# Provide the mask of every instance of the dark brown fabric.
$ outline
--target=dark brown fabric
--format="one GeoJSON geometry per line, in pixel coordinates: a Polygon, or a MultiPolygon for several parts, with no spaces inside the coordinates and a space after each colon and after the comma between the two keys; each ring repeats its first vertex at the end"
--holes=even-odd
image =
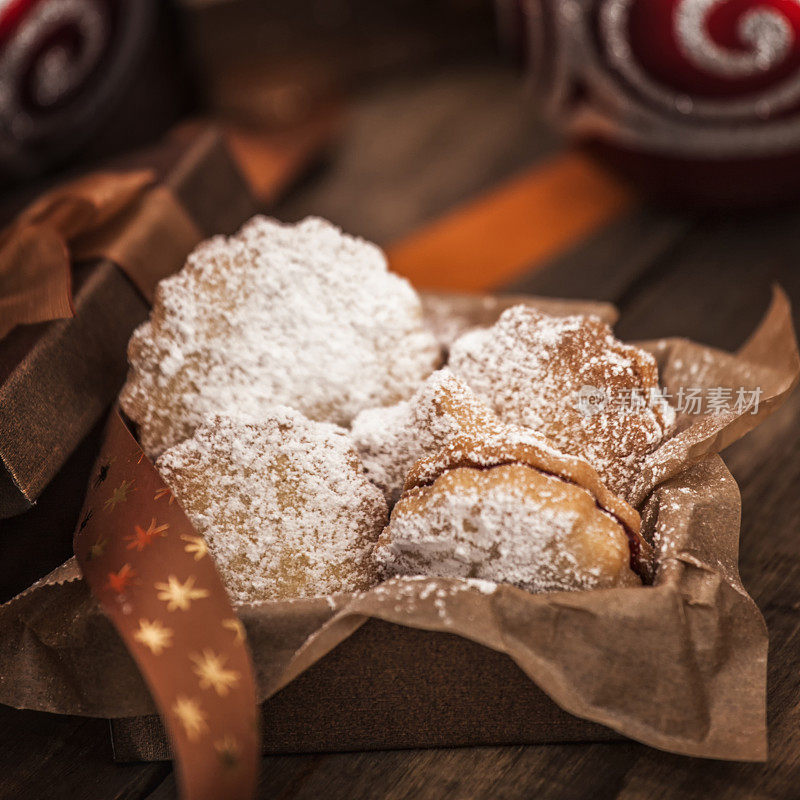
{"type": "MultiPolygon", "coordinates": [[[[146,247],[149,239],[141,234],[131,236],[127,229],[145,229],[150,219],[127,213],[134,207],[146,208],[154,173],[149,169],[123,172],[97,172],[69,182],[45,193],[17,217],[13,223],[0,233],[0,339],[19,324],[27,324],[68,317],[73,314],[70,269],[76,258],[74,243],[80,238],[91,236],[95,245],[89,252],[89,256],[114,260],[137,284],[144,282],[136,270],[142,261],[156,261],[164,271],[164,262],[172,256],[171,250],[163,254],[153,247],[146,247]],[[110,244],[116,244],[113,257],[109,251],[110,244]]],[[[181,213],[175,202],[158,211],[183,240],[186,234],[181,213]]],[[[195,242],[200,234],[190,221],[189,235],[195,242]]]]}
{"type": "MultiPolygon", "coordinates": [[[[68,456],[88,432],[119,391],[127,371],[126,353],[127,342],[134,328],[147,317],[147,304],[141,295],[115,265],[106,260],[88,266],[74,300],[76,313],[73,318],[46,323],[0,388],[0,453],[5,469],[0,474],[0,494],[6,501],[0,508],[0,518],[24,511],[31,506],[68,456]]],[[[0,343],[0,362],[14,346],[14,340],[29,333],[19,327],[0,343]]]]}

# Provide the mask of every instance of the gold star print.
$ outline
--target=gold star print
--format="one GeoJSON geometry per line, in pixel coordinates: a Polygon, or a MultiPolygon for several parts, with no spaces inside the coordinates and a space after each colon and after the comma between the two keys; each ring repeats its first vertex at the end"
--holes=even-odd
{"type": "Polygon", "coordinates": [[[200,588],[194,589],[195,576],[189,576],[183,584],[174,575],[170,575],[167,583],[157,583],[153,586],[158,591],[157,598],[167,603],[167,611],[188,610],[191,605],[191,601],[208,597],[210,592],[200,588]]]}
{"type": "Polygon", "coordinates": [[[184,548],[186,553],[194,554],[194,560],[199,561],[207,554],[208,550],[205,540],[202,537],[194,535],[182,535],[180,538],[188,543],[184,548]]]}
{"type": "Polygon", "coordinates": [[[93,560],[101,557],[104,553],[105,549],[107,545],[107,539],[102,538],[90,546],[88,556],[89,560],[93,560]]]}
{"type": "Polygon", "coordinates": [[[224,668],[226,656],[215,654],[211,649],[205,649],[202,654],[191,654],[190,659],[194,664],[193,670],[199,679],[199,684],[201,689],[213,688],[221,696],[227,695],[231,687],[239,681],[239,675],[237,671],[224,668]]]}
{"type": "Polygon", "coordinates": [[[165,524],[156,527],[156,518],[152,518],[147,530],[138,525],[134,525],[134,534],[125,538],[129,543],[126,549],[135,549],[140,552],[147,546],[157,537],[165,537],[169,526],[165,524]]]}
{"type": "Polygon", "coordinates": [[[171,491],[168,487],[163,487],[156,491],[154,495],[155,502],[163,497],[168,497],[168,504],[170,505],[173,503],[174,497],[171,491]]]}
{"type": "Polygon", "coordinates": [[[104,502],[104,509],[107,511],[111,511],[116,508],[117,505],[126,501],[133,485],[133,481],[123,480],[121,484],[116,488],[113,491],[110,497],[104,502]]]}
{"type": "Polygon", "coordinates": [[[239,763],[240,757],[240,749],[236,738],[230,734],[226,734],[223,738],[214,742],[214,746],[221,763],[226,767],[234,767],[239,763]]]}
{"type": "Polygon", "coordinates": [[[208,726],[206,722],[206,715],[202,710],[198,702],[194,699],[189,698],[183,695],[178,695],[172,707],[172,711],[180,721],[184,728],[187,737],[190,741],[194,741],[203,733],[208,730],[208,726]]]}
{"type": "Polygon", "coordinates": [[[163,626],[159,620],[155,620],[151,622],[143,618],[139,622],[139,628],[134,635],[134,639],[150,649],[154,655],[160,655],[164,650],[172,645],[172,639],[173,633],[172,629],[163,626]]]}
{"type": "Polygon", "coordinates": [[[243,625],[238,618],[229,618],[222,621],[222,626],[226,629],[232,631],[234,634],[235,643],[241,643],[245,641],[245,630],[243,625]]]}

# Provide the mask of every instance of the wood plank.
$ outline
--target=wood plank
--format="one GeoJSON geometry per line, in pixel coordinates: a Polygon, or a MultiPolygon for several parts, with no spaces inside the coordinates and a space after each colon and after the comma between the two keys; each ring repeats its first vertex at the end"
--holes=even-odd
{"type": "MultiPolygon", "coordinates": [[[[580,796],[611,797],[610,791],[621,786],[637,745],[586,744],[578,746],[551,745],[534,748],[518,747],[396,751],[270,757],[263,760],[258,799],[289,798],[293,800],[314,800],[321,797],[331,800],[419,799],[536,797],[542,800],[564,800],[580,796]],[[605,788],[605,794],[583,795],[588,780],[605,788]],[[562,768],[566,757],[578,756],[568,771],[562,768]]],[[[170,775],[147,800],[172,800],[176,795],[174,776],[170,775]]]]}
{"type": "Polygon", "coordinates": [[[661,263],[698,223],[696,217],[644,206],[636,206],[627,213],[540,265],[504,285],[506,291],[581,299],[585,298],[608,301],[619,305],[644,279],[647,274],[658,271],[661,263]]]}
{"type": "Polygon", "coordinates": [[[363,90],[352,106],[330,168],[298,188],[272,211],[279,219],[293,221],[313,213],[327,218],[349,231],[384,245],[394,242],[471,197],[486,190],[558,148],[559,139],[537,115],[524,86],[512,70],[493,63],[450,67],[440,72],[411,76],[363,90]]]}
{"type": "Polygon", "coordinates": [[[0,800],[19,800],[24,797],[45,800],[65,798],[72,800],[140,800],[161,783],[170,770],[169,764],[157,763],[121,767],[112,762],[107,722],[102,720],[19,711],[0,705],[0,731],[3,735],[0,750],[0,800]]]}
{"type": "MultiPolygon", "coordinates": [[[[743,579],[767,617],[771,632],[769,703],[771,756],[767,765],[747,765],[686,759],[641,747],[617,798],[791,797],[800,775],[796,698],[800,686],[795,665],[800,627],[797,622],[800,551],[795,530],[800,508],[796,488],[800,473],[800,397],[795,395],[781,412],[727,453],[728,461],[742,488],[744,509],[741,563],[743,579]]],[[[756,323],[768,300],[770,281],[779,279],[796,303],[800,303],[800,273],[795,269],[799,248],[795,234],[798,216],[795,209],[731,218],[722,216],[706,220],[685,239],[678,240],[627,288],[618,289],[623,314],[617,329],[624,338],[680,334],[727,348],[738,346],[756,323]]],[[[564,759],[563,768],[568,773],[584,755],[577,753],[564,759]]],[[[587,797],[600,788],[591,781],[584,786],[587,797]]],[[[591,248],[586,248],[585,258],[591,260],[591,248]]]]}
{"type": "Polygon", "coordinates": [[[757,321],[768,300],[771,282],[782,282],[796,304],[800,301],[797,266],[800,253],[800,239],[797,235],[798,211],[795,207],[780,210],[772,209],[750,214],[708,216],[675,248],[669,258],[638,287],[635,298],[623,299],[623,314],[616,329],[623,338],[650,337],[666,335],[685,335],[716,346],[731,348],[736,346],[757,321]]]}
{"type": "MultiPolygon", "coordinates": [[[[796,391],[784,408],[757,430],[725,452],[726,460],[742,490],[743,509],[740,566],[743,581],[764,613],[770,630],[768,705],[770,755],[767,765],[745,765],[684,759],[643,749],[618,798],[767,798],[796,796],[800,779],[800,738],[798,734],[800,679],[797,668],[800,637],[797,609],[800,605],[800,547],[795,526],[800,515],[800,395],[796,391]]],[[[680,245],[664,274],[651,280],[624,308],[618,330],[625,336],[654,336],[672,332],[730,349],[739,345],[752,328],[767,303],[771,281],[780,281],[798,308],[800,304],[800,273],[796,267],[800,250],[796,234],[800,214],[796,207],[753,214],[710,218],[680,245]]]]}

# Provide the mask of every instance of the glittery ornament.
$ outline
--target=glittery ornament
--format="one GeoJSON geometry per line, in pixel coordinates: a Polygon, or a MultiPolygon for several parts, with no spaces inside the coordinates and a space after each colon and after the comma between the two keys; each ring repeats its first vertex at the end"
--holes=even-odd
{"type": "Polygon", "coordinates": [[[91,133],[122,95],[141,53],[142,43],[153,24],[154,0],[12,0],[0,4],[0,170],[19,177],[39,171],[42,167],[73,149],[91,133]]]}
{"type": "Polygon", "coordinates": [[[548,115],[575,138],[615,149],[615,161],[653,182],[683,186],[684,191],[731,199],[744,194],[769,196],[783,193],[782,186],[796,186],[800,163],[800,0],[500,0],[501,19],[507,29],[515,18],[525,32],[526,64],[531,83],[548,115]],[[702,165],[701,172],[681,172],[681,161],[702,165]]]}

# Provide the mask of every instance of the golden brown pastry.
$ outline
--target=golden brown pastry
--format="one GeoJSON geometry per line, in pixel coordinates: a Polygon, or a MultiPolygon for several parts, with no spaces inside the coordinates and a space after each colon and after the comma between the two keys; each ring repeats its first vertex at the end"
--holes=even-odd
{"type": "Polygon", "coordinates": [[[587,490],[523,464],[507,464],[485,469],[460,467],[446,471],[430,485],[417,487],[404,494],[392,512],[390,523],[379,540],[375,558],[385,575],[423,575],[483,579],[501,583],[509,583],[532,592],[636,586],[642,582],[631,568],[629,540],[621,523],[599,508],[587,490]]]}
{"type": "Polygon", "coordinates": [[[378,578],[372,555],[374,544],[388,517],[384,496],[367,478],[345,431],[334,425],[310,421],[292,409],[278,407],[258,423],[219,417],[198,428],[191,438],[163,452],[156,465],[200,534],[205,538],[232,599],[237,602],[325,595],[335,592],[362,590],[374,584],[378,578]]]}
{"type": "Polygon", "coordinates": [[[120,397],[122,408],[138,426],[141,443],[151,458],[191,435],[195,428],[214,414],[245,414],[257,418],[279,403],[296,408],[311,419],[347,425],[361,409],[391,404],[410,396],[440,361],[439,346],[423,325],[420,300],[408,282],[388,271],[384,255],[375,245],[347,235],[324,220],[309,218],[293,226],[257,216],[234,237],[215,237],[196,248],[181,271],[159,283],[150,319],[135,331],[128,348],[130,372],[120,397]]]}
{"type": "Polygon", "coordinates": [[[607,487],[625,498],[644,457],[659,445],[674,424],[674,412],[660,393],[656,362],[649,353],[615,339],[609,327],[598,318],[582,316],[552,317],[524,305],[506,310],[492,328],[470,331],[452,345],[448,367],[505,421],[531,428],[548,437],[562,452],[582,457],[595,467],[607,487]]]}
{"type": "Polygon", "coordinates": [[[466,385],[446,368],[433,373],[408,400],[383,408],[370,409],[362,412],[355,418],[351,430],[351,436],[364,465],[367,475],[384,493],[390,507],[399,499],[407,473],[418,459],[437,453],[452,440],[469,432],[477,435],[500,423],[496,415],[466,385]]]}
{"type": "Polygon", "coordinates": [[[652,550],[640,533],[640,519],[637,512],[603,485],[594,469],[582,459],[561,453],[534,431],[500,424],[478,434],[473,430],[453,439],[439,452],[416,463],[408,475],[402,495],[376,548],[375,557],[383,576],[423,574],[447,577],[472,577],[514,584],[530,591],[583,589],[635,585],[652,576],[652,550]]]}

